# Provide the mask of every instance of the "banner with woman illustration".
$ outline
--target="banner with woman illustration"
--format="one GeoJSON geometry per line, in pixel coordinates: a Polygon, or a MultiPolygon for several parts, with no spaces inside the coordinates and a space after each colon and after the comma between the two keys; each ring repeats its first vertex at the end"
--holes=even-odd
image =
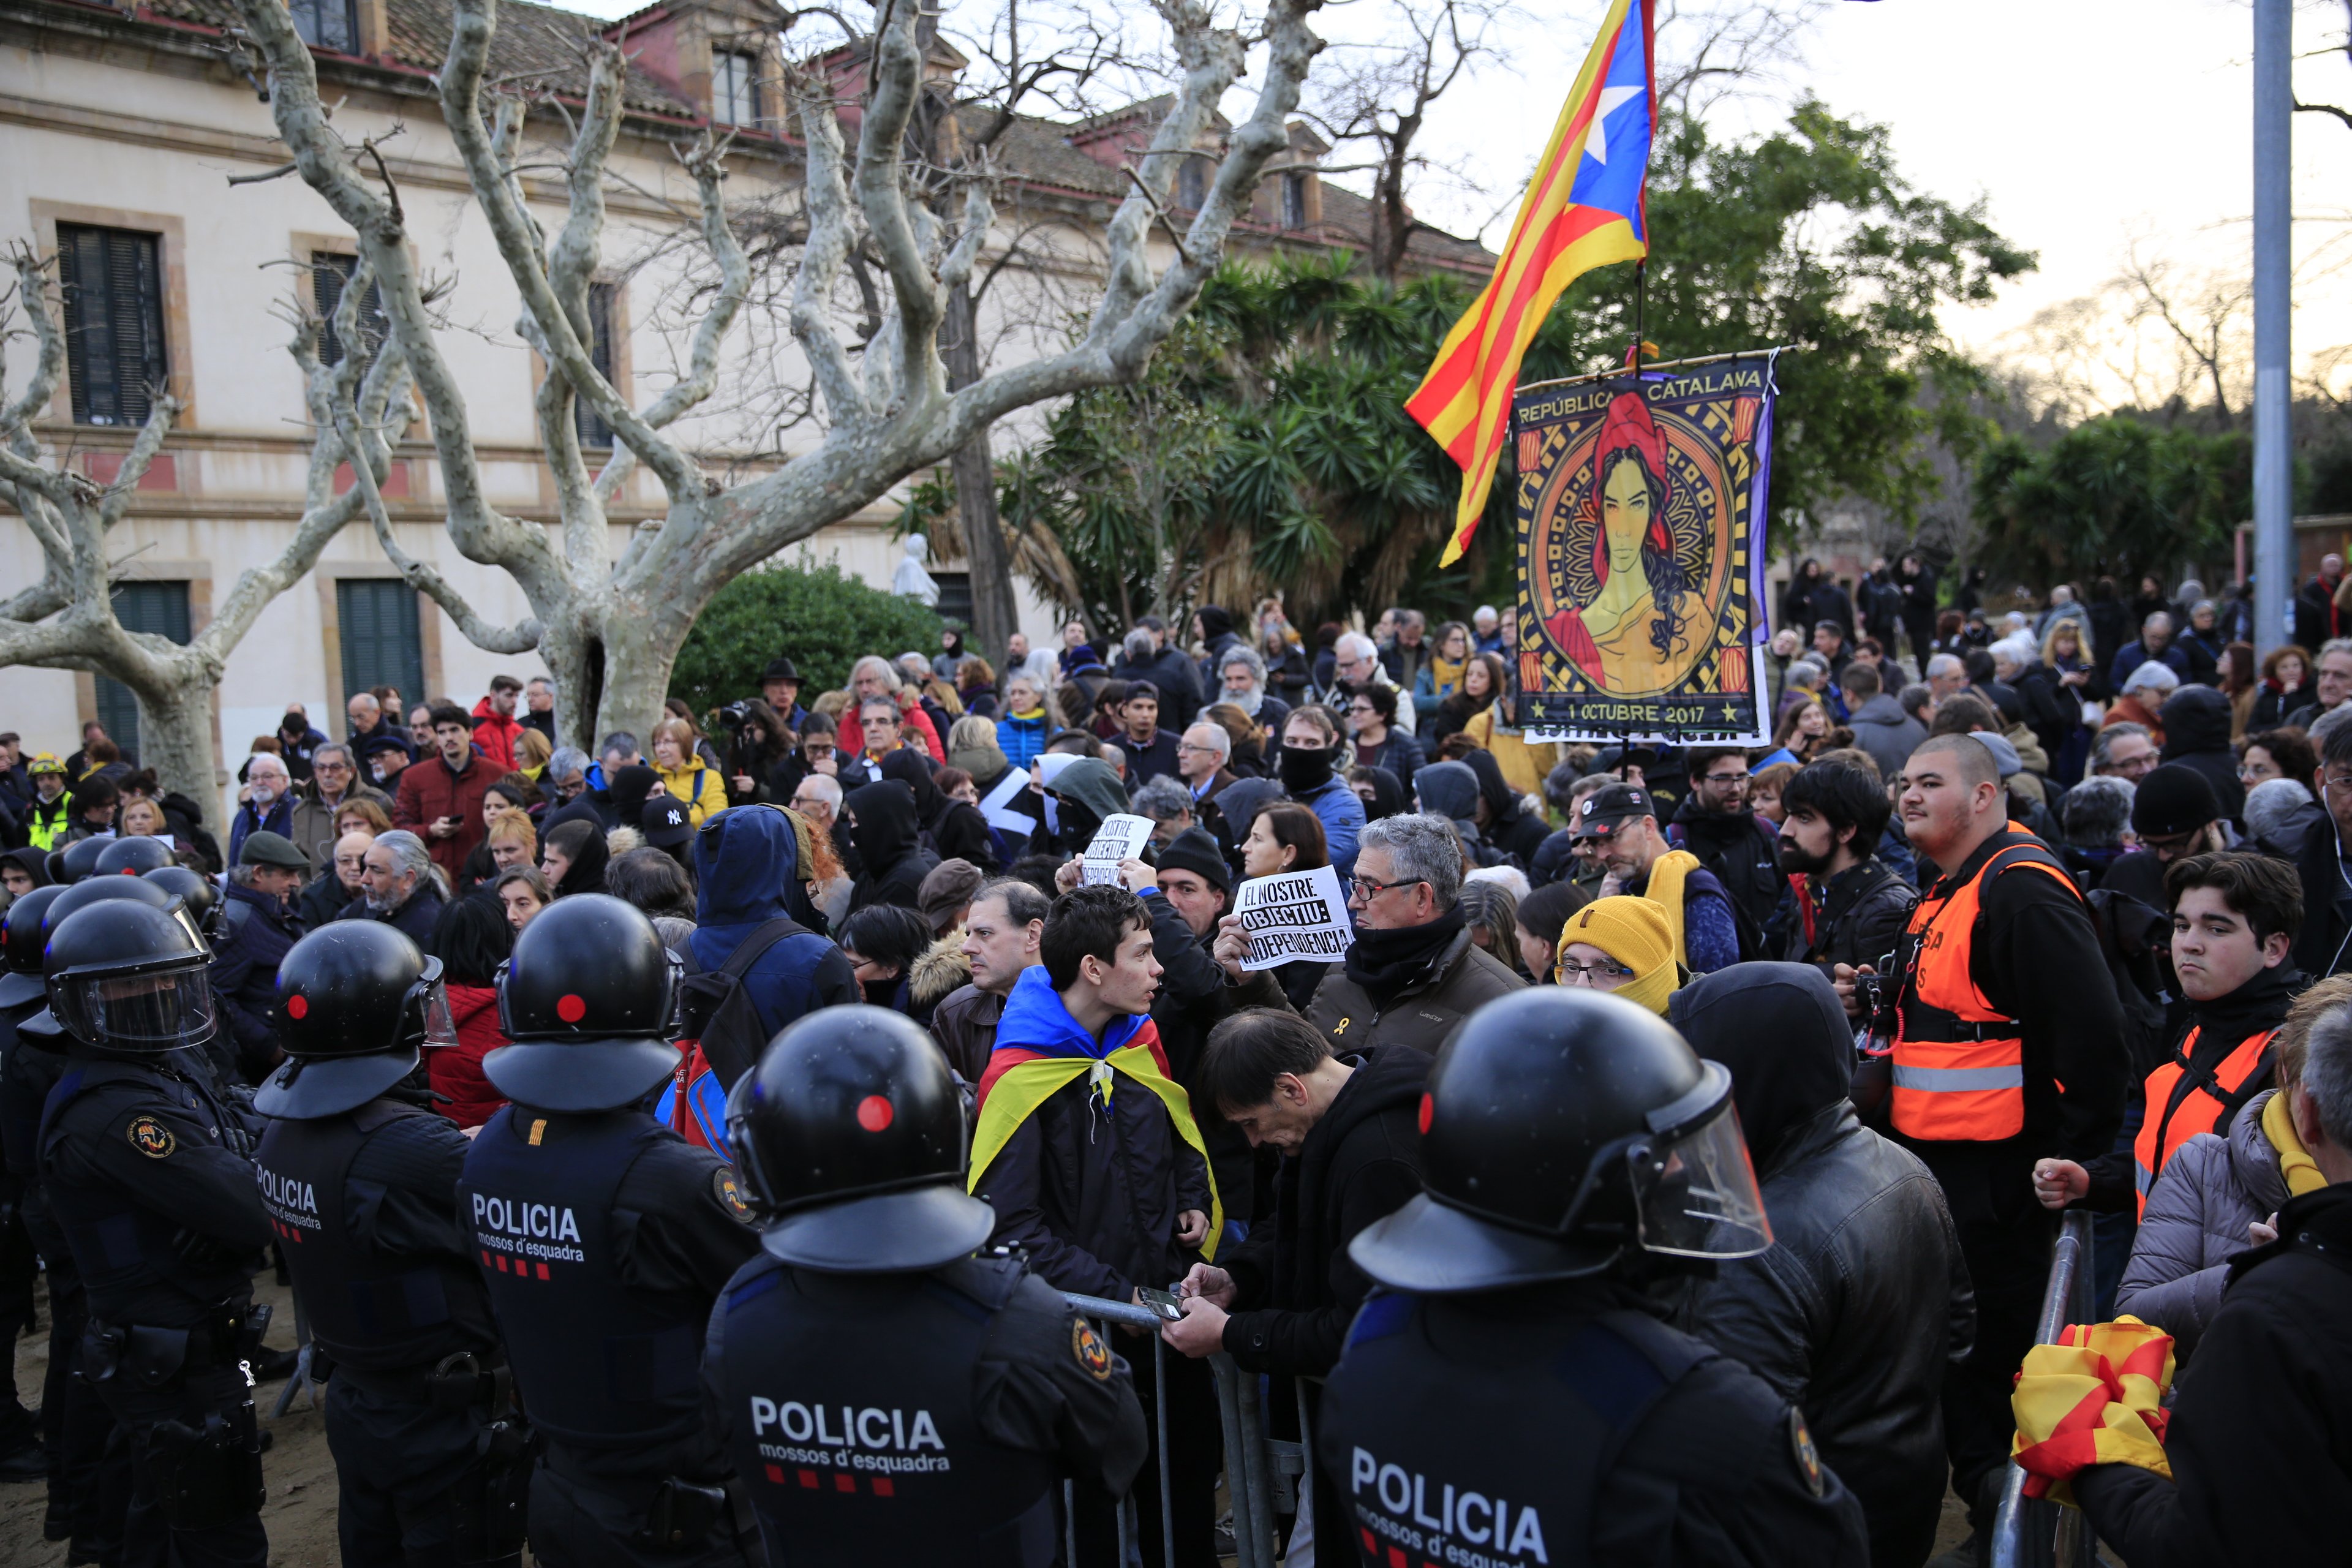
{"type": "Polygon", "coordinates": [[[1767,630],[1755,607],[1762,601],[1776,351],[1758,351],[1520,388],[1513,406],[1518,476],[1520,724],[1550,740],[1762,742],[1769,727],[1754,679],[1767,630]]]}

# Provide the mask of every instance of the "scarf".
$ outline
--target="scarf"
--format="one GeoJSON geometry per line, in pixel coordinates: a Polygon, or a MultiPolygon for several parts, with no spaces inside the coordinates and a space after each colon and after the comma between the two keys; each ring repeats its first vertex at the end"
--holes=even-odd
{"type": "Polygon", "coordinates": [[[1433,655],[1428,662],[1433,683],[1437,693],[1442,697],[1448,696],[1459,689],[1468,659],[1454,660],[1433,655]]]}
{"type": "Polygon", "coordinates": [[[2284,1091],[2273,1095],[2263,1111],[2260,1129],[2278,1152],[2282,1173],[2292,1196],[2301,1196],[2329,1184],[2326,1178],[2303,1146],[2294,1127],[2284,1091]]]}
{"type": "Polygon", "coordinates": [[[1405,988],[1423,979],[1466,924],[1459,903],[1424,925],[1381,930],[1358,928],[1344,962],[1346,975],[1365,992],[1377,1009],[1384,1011],[1405,988]]]}
{"type": "Polygon", "coordinates": [[[1689,873],[1701,868],[1698,858],[1687,850],[1673,850],[1654,863],[1641,895],[1660,905],[1665,914],[1674,946],[1674,955],[1676,961],[1687,966],[1688,957],[1685,936],[1684,884],[1689,873]]]}
{"type": "Polygon", "coordinates": [[[1277,769],[1281,783],[1294,797],[1320,788],[1331,780],[1336,748],[1309,748],[1284,745],[1279,749],[1277,769]]]}

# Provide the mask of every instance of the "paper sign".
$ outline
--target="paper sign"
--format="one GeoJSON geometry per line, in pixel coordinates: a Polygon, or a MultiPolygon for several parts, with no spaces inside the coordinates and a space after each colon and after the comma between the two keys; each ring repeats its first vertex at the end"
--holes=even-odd
{"type": "Polygon", "coordinates": [[[1083,857],[1082,880],[1085,885],[1118,885],[1120,862],[1139,856],[1149,841],[1155,824],[1148,817],[1126,814],[1115,814],[1105,819],[1083,857]]]}
{"type": "Polygon", "coordinates": [[[1264,970],[1298,960],[1330,962],[1342,958],[1353,942],[1353,929],[1347,907],[1347,894],[1335,868],[1324,866],[1311,870],[1244,881],[1235,891],[1234,906],[1247,938],[1247,951],[1242,965],[1245,971],[1264,970]]]}
{"type": "Polygon", "coordinates": [[[991,826],[1024,834],[1034,833],[1037,825],[1037,818],[1011,809],[1012,804],[1028,785],[1030,779],[1026,771],[1009,768],[1002,780],[981,802],[982,814],[991,826]]]}

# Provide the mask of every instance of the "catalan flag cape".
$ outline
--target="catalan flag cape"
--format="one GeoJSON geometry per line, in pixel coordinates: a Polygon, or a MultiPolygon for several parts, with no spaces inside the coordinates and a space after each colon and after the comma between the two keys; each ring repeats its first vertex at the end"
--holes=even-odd
{"type": "Polygon", "coordinates": [[[1570,91],[1493,277],[1475,304],[1454,325],[1406,409],[1465,470],[1456,524],[1440,564],[1452,564],[1466,549],[1486,503],[1507,435],[1514,385],[1525,350],[1561,291],[1591,268],[1646,257],[1645,185],[1648,157],[1655,122],[1652,0],[1615,0],[1570,91]]]}
{"type": "Polygon", "coordinates": [[[1100,1042],[1080,1032],[1053,993],[1045,968],[1034,965],[1022,974],[999,1025],[999,1037],[1028,1038],[1041,1047],[1000,1045],[992,1053],[979,1087],[978,1115],[968,1174],[968,1191],[977,1193],[986,1173],[1018,1128],[1055,1092],[1083,1077],[1091,1080],[1093,1092],[1108,1103],[1119,1092],[1149,1091],[1161,1100],[1180,1138],[1199,1155],[1207,1173],[1211,1194],[1210,1225],[1200,1253],[1213,1262],[1223,1231],[1223,1210],[1211,1163],[1183,1088],[1172,1079],[1154,1023],[1148,1016],[1116,1022],[1100,1042]],[[1024,1027],[1024,1017],[1046,1024],[1046,1028],[1024,1027]],[[1122,1090],[1122,1078],[1135,1086],[1122,1090]]]}

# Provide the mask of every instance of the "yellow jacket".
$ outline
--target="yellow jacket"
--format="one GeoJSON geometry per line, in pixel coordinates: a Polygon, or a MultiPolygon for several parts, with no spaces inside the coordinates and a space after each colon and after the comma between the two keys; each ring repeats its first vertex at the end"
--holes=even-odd
{"type": "Polygon", "coordinates": [[[665,790],[686,805],[691,826],[698,829],[708,818],[727,808],[728,801],[724,784],[698,753],[689,753],[681,766],[671,770],[652,763],[665,790]]]}
{"type": "Polygon", "coordinates": [[[1542,799],[1544,780],[1559,761],[1559,748],[1556,742],[1528,742],[1520,738],[1520,732],[1497,727],[1495,704],[1472,716],[1462,732],[1494,756],[1503,776],[1516,793],[1534,795],[1542,799]]]}

